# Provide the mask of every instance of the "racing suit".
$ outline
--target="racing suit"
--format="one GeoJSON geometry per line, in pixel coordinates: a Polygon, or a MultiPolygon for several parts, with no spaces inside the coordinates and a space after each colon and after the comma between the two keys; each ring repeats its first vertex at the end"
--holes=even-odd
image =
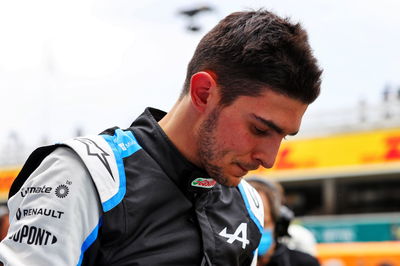
{"type": "Polygon", "coordinates": [[[111,128],[98,135],[74,138],[59,144],[39,148],[30,156],[11,187],[8,204],[10,211],[10,228],[7,236],[0,244],[0,260],[6,265],[135,265],[141,266],[158,265],[256,265],[255,253],[261,236],[263,220],[263,209],[261,199],[255,190],[243,180],[238,187],[226,187],[218,184],[204,171],[187,160],[174,146],[157,123],[166,113],[148,107],[127,130],[111,128]]]}

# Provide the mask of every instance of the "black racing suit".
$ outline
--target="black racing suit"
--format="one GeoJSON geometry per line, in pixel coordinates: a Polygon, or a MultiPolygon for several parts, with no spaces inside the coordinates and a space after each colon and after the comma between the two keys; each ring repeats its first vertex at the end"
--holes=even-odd
{"type": "Polygon", "coordinates": [[[143,266],[160,265],[255,265],[254,255],[260,239],[263,219],[261,200],[255,190],[244,181],[237,187],[227,187],[217,184],[205,172],[188,161],[173,145],[157,123],[166,113],[149,107],[127,130],[112,128],[105,131],[99,136],[80,137],[55,145],[40,148],[31,155],[11,188],[9,202],[11,225],[7,238],[0,244],[0,260],[10,265],[24,264],[35,265],[50,265],[51,260],[56,265],[139,265],[143,266]]]}

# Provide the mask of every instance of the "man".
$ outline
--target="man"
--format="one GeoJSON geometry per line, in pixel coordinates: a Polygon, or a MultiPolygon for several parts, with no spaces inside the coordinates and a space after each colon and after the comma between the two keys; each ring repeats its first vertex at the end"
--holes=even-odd
{"type": "Polygon", "coordinates": [[[225,18],[201,40],[188,67],[184,88],[177,102],[169,113],[149,108],[127,129],[111,128],[99,135],[72,139],[61,144],[40,148],[31,155],[11,188],[9,204],[12,219],[8,236],[0,245],[0,260],[10,265],[239,265],[256,265],[255,253],[261,236],[263,219],[262,203],[257,193],[242,178],[248,171],[261,167],[272,167],[282,138],[298,133],[302,117],[309,103],[313,102],[319,93],[321,71],[318,67],[309,47],[306,32],[300,27],[265,10],[234,13],[225,18]]]}

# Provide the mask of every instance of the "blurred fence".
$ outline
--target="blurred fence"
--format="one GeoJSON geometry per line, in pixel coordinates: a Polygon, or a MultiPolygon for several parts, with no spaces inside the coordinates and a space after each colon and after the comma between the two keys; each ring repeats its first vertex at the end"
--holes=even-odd
{"type": "MultiPolygon", "coordinates": [[[[332,110],[313,112],[306,113],[303,122],[302,128],[298,137],[304,137],[311,138],[315,136],[335,134],[352,131],[361,131],[400,126],[400,98],[396,96],[380,103],[368,104],[364,102],[360,102],[357,106],[332,110]]],[[[48,144],[46,141],[41,141],[41,143],[34,143],[21,139],[17,132],[9,131],[5,139],[0,139],[0,167],[21,165],[32,151],[38,146],[48,144]]],[[[46,136],[40,136],[35,138],[45,140],[46,136]]],[[[73,128],[75,125],[71,125],[73,128]]]]}
{"type": "Polygon", "coordinates": [[[357,106],[317,112],[306,115],[302,125],[301,136],[311,137],[317,135],[335,134],[352,131],[363,131],[396,127],[400,126],[400,99],[396,98],[382,103],[368,104],[362,102],[357,106]]]}

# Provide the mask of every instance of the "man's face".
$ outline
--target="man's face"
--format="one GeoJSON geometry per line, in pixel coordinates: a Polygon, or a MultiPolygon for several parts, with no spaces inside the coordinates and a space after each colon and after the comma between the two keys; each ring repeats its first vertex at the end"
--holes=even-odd
{"type": "Polygon", "coordinates": [[[260,166],[272,168],[282,139],[288,135],[293,135],[298,132],[302,117],[308,105],[273,91],[267,89],[259,97],[240,96],[229,106],[222,108],[215,104],[206,115],[198,131],[198,157],[203,168],[220,184],[228,186],[237,186],[240,182],[242,177],[251,170],[255,170],[260,166]]]}

